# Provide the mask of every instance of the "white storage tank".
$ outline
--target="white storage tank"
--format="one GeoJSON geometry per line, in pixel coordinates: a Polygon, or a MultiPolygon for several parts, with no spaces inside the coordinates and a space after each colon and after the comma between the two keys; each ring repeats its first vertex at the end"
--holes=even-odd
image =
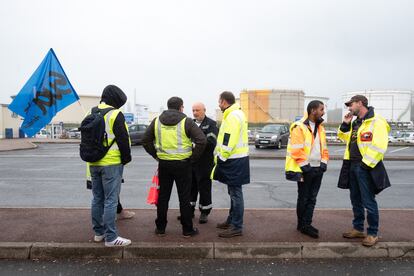
{"type": "MultiPolygon", "coordinates": [[[[343,95],[342,99],[344,103],[349,100],[352,96],[357,95],[364,95],[368,100],[368,105],[374,107],[376,112],[382,115],[387,121],[392,122],[411,122],[411,114],[413,91],[405,90],[407,91],[393,90],[366,90],[362,91],[347,92],[343,95]]],[[[343,110],[342,114],[343,116],[350,111],[348,111],[345,105],[343,105],[343,110]]]]}

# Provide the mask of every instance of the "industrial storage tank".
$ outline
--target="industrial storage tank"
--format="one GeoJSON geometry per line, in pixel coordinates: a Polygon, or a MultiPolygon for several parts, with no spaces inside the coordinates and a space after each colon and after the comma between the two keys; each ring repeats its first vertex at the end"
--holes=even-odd
{"type": "MultiPolygon", "coordinates": [[[[387,90],[366,90],[360,91],[348,92],[344,94],[342,98],[344,103],[349,100],[352,96],[357,95],[364,95],[368,100],[368,105],[374,107],[376,112],[382,115],[387,121],[392,122],[410,122],[411,120],[412,99],[413,95],[413,91],[387,90]]],[[[346,107],[347,106],[343,106],[343,115],[349,112],[346,107]]]]}
{"type": "Polygon", "coordinates": [[[292,122],[299,116],[303,116],[304,112],[304,92],[300,90],[264,89],[266,90],[243,90],[240,94],[240,104],[247,117],[249,123],[255,123],[259,124],[264,123],[271,123],[292,122]]]}

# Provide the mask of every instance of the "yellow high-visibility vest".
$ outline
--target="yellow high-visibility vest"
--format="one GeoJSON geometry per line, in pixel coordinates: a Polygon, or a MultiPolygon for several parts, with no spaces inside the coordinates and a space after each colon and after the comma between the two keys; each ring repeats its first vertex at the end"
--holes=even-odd
{"type": "MultiPolygon", "coordinates": [[[[292,123],[290,127],[290,135],[288,144],[287,148],[287,152],[285,166],[285,172],[294,172],[303,173],[300,167],[309,164],[309,158],[314,141],[314,137],[312,133],[304,123],[306,116],[299,121],[292,123]]],[[[329,155],[326,142],[326,134],[324,126],[321,123],[318,127],[317,132],[319,136],[320,144],[321,158],[321,162],[327,164],[329,159],[329,155]]]]}
{"type": "MultiPolygon", "coordinates": [[[[91,162],[89,166],[103,166],[116,165],[121,164],[121,154],[114,135],[113,130],[113,126],[116,118],[121,111],[118,109],[113,109],[108,112],[104,117],[105,123],[105,129],[108,136],[108,144],[105,140],[103,145],[107,146],[111,144],[115,138],[115,141],[110,148],[105,156],[100,160],[96,162],[91,162]]],[[[112,106],[102,103],[98,105],[98,109],[103,109],[112,107],[112,106]]],[[[127,131],[129,130],[125,122],[125,127],[127,131]]]]}
{"type": "MultiPolygon", "coordinates": [[[[362,156],[362,162],[373,169],[379,161],[383,160],[386,151],[388,146],[388,134],[390,130],[390,126],[382,116],[374,114],[374,116],[363,121],[357,132],[357,144],[360,152],[362,156]]],[[[344,155],[345,161],[350,159],[349,143],[350,145],[352,130],[352,123],[349,132],[342,132],[339,127],[338,134],[338,138],[346,142],[346,149],[344,155]]]]}
{"type": "Polygon", "coordinates": [[[162,160],[181,160],[188,159],[192,154],[192,142],[190,138],[186,134],[185,129],[185,125],[186,117],[184,118],[176,125],[171,126],[162,124],[159,120],[158,116],[155,121],[154,129],[155,133],[155,146],[157,153],[157,157],[162,160]]]}

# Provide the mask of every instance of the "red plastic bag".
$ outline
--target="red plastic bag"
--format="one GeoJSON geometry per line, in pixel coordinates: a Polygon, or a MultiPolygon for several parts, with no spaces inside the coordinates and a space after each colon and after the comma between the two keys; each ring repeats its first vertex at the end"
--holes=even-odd
{"type": "Polygon", "coordinates": [[[156,205],[158,203],[159,189],[159,185],[158,170],[157,170],[154,175],[152,179],[152,184],[149,190],[149,192],[147,198],[147,203],[156,205]]]}

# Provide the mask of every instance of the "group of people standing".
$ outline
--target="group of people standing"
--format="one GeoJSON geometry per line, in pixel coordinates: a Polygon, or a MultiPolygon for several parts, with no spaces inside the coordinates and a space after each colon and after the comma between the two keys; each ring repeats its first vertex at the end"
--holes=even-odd
{"type": "MultiPolygon", "coordinates": [[[[193,119],[189,118],[183,113],[184,107],[183,99],[176,97],[170,98],[167,103],[168,109],[152,121],[145,133],[142,142],[144,148],[158,163],[159,189],[155,234],[162,237],[166,234],[168,206],[174,181],[177,188],[183,237],[188,238],[200,233],[193,225],[197,200],[199,196],[200,224],[207,223],[212,207],[212,179],[225,184],[230,198],[230,209],[226,220],[216,225],[220,230],[218,237],[229,238],[242,235],[243,231],[244,202],[242,185],[250,183],[249,149],[248,142],[248,123],[245,115],[231,92],[225,91],[220,94],[218,104],[224,115],[219,130],[215,121],[207,117],[204,104],[196,103],[192,105],[193,119]]],[[[385,120],[373,111],[364,96],[358,95],[346,103],[350,112],[340,127],[339,136],[347,143],[341,175],[338,187],[349,188],[354,215],[353,229],[342,235],[347,238],[364,238],[363,245],[373,246],[378,241],[378,208],[374,195],[389,185],[389,181],[381,161],[386,150],[389,127],[385,120]],[[364,235],[364,220],[365,208],[368,213],[368,236],[364,235]],[[353,116],[358,117],[351,123],[353,116]]],[[[105,246],[126,246],[132,242],[128,239],[122,238],[117,233],[115,221],[124,165],[131,161],[130,144],[125,118],[119,109],[126,101],[126,95],[117,86],[111,85],[105,88],[98,108],[103,109],[110,106],[115,109],[104,116],[108,135],[113,140],[113,144],[105,156],[97,162],[89,163],[93,193],[92,208],[92,223],[95,234],[94,242],[105,241],[105,246]]],[[[308,104],[305,117],[291,125],[285,165],[286,179],[297,182],[298,189],[297,208],[297,231],[314,238],[319,238],[319,230],[312,225],[313,214],[324,171],[326,171],[329,157],[323,123],[324,103],[319,101],[313,101],[308,104]]],[[[123,219],[130,217],[134,214],[124,213],[123,219]]]]}

